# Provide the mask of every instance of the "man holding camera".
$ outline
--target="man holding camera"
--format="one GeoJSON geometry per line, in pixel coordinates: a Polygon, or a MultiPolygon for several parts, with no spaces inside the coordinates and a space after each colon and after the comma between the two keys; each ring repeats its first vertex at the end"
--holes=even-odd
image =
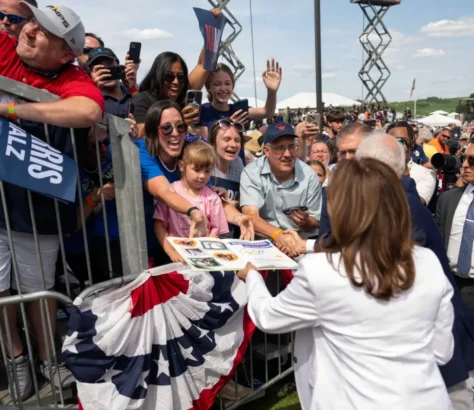
{"type": "Polygon", "coordinates": [[[105,112],[123,118],[128,118],[131,111],[132,96],[137,90],[137,72],[139,64],[137,64],[132,60],[126,60],[125,66],[119,65],[119,61],[112,49],[99,47],[90,52],[87,64],[90,70],[93,81],[102,92],[105,102],[105,112]]]}

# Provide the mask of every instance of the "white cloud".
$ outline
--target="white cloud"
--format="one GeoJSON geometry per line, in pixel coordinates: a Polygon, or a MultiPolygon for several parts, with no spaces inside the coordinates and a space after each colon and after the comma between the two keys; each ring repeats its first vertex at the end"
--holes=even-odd
{"type": "Polygon", "coordinates": [[[322,79],[334,79],[336,76],[336,74],[332,72],[328,72],[326,73],[322,73],[322,79]]]}
{"type": "Polygon", "coordinates": [[[474,36],[474,17],[469,17],[467,18],[461,18],[457,20],[442,20],[435,22],[431,22],[421,28],[420,32],[428,36],[433,37],[463,37],[474,36]]]}
{"type": "Polygon", "coordinates": [[[158,28],[148,29],[141,29],[134,28],[125,31],[125,36],[134,40],[143,41],[148,40],[168,38],[172,38],[174,35],[166,31],[158,28]]]}
{"type": "Polygon", "coordinates": [[[415,57],[420,57],[437,58],[442,57],[446,54],[445,53],[442,49],[424,48],[425,49],[420,49],[412,56],[415,57]]]}

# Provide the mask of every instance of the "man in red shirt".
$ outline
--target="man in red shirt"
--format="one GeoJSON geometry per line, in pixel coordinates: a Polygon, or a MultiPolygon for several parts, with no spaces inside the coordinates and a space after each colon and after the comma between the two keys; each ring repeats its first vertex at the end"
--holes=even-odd
{"type": "MultiPolygon", "coordinates": [[[[66,7],[49,6],[41,10],[24,2],[19,3],[31,10],[33,17],[23,28],[17,40],[0,30],[0,75],[58,95],[61,99],[55,102],[43,103],[20,103],[9,95],[0,92],[0,115],[12,121],[20,119],[23,128],[30,126],[35,127],[35,137],[46,139],[39,135],[43,127],[40,123],[50,124],[50,135],[57,143],[54,147],[69,154],[65,141],[69,137],[67,128],[84,128],[93,126],[101,119],[104,108],[103,96],[82,68],[71,65],[75,58],[83,52],[86,31],[78,15],[66,7]]],[[[9,295],[10,284],[24,293],[29,293],[53,288],[56,262],[59,246],[59,237],[56,225],[51,219],[55,216],[54,205],[51,199],[35,193],[31,193],[35,215],[42,266],[39,267],[26,192],[23,188],[5,183],[7,210],[0,201],[0,298],[9,295]],[[5,219],[9,217],[17,263],[18,280],[11,281],[11,262],[12,258],[5,219]]],[[[7,310],[14,357],[8,360],[7,367],[12,377],[15,366],[19,390],[11,387],[12,396],[17,400],[23,400],[32,394],[32,383],[28,360],[16,326],[16,305],[9,305],[7,310]]],[[[73,383],[73,377],[64,365],[56,366],[51,362],[52,371],[50,375],[47,359],[52,354],[50,345],[44,338],[39,302],[33,302],[27,306],[27,313],[38,343],[37,349],[40,362],[40,373],[58,386],[67,387],[73,383]]],[[[53,335],[55,331],[56,303],[49,299],[48,307],[53,335]]],[[[6,335],[2,316],[0,322],[6,335]]]]}

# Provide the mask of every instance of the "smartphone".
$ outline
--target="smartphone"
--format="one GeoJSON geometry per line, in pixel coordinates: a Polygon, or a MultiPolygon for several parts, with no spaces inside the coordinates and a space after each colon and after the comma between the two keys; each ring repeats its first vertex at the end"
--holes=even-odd
{"type": "Polygon", "coordinates": [[[297,211],[308,211],[308,208],[305,206],[294,206],[296,207],[292,207],[284,209],[282,211],[285,215],[289,216],[292,212],[297,211]]]}
{"type": "Polygon", "coordinates": [[[140,42],[131,42],[129,48],[129,59],[134,61],[133,62],[136,64],[138,64],[140,60],[141,44],[140,42]]]}
{"type": "Polygon", "coordinates": [[[186,93],[185,106],[190,105],[191,105],[199,110],[202,102],[202,91],[196,90],[188,90],[186,93]]]}
{"type": "Polygon", "coordinates": [[[306,121],[319,127],[321,122],[321,114],[317,113],[318,114],[308,114],[306,117],[306,121]]]}
{"type": "Polygon", "coordinates": [[[115,80],[121,80],[125,79],[125,67],[122,65],[118,65],[120,66],[114,66],[108,67],[108,68],[110,72],[110,79],[115,80]]]}
{"type": "Polygon", "coordinates": [[[234,113],[238,111],[238,110],[242,110],[242,114],[244,112],[248,112],[249,108],[249,106],[248,99],[244,99],[238,101],[233,104],[234,108],[233,111],[234,113]]]}
{"type": "MultiPolygon", "coordinates": [[[[129,114],[135,115],[134,114],[134,106],[133,102],[130,102],[128,113],[129,114]]],[[[128,118],[128,115],[127,116],[128,118]]]]}

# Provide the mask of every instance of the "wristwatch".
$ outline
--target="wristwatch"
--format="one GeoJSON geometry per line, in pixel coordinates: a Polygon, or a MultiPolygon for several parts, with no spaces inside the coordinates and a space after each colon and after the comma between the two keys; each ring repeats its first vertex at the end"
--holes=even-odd
{"type": "Polygon", "coordinates": [[[186,212],[186,215],[189,217],[191,217],[191,213],[195,210],[199,210],[199,208],[195,206],[190,207],[186,212]]]}

